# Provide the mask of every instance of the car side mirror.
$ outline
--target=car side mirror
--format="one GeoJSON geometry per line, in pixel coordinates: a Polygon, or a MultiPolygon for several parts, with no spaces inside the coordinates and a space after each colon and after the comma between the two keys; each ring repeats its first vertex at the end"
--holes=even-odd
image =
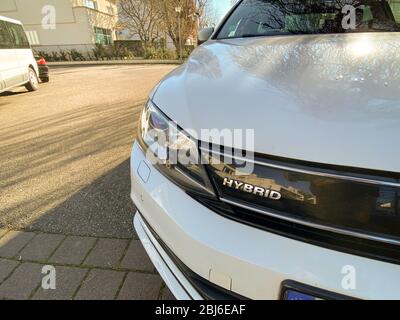
{"type": "Polygon", "coordinates": [[[198,36],[198,45],[200,45],[210,39],[210,38],[214,32],[214,27],[207,27],[209,28],[205,28],[199,31],[198,36]]]}

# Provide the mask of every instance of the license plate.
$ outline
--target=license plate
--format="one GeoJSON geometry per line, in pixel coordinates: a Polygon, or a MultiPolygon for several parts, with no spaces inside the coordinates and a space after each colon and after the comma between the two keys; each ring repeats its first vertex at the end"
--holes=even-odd
{"type": "Polygon", "coordinates": [[[302,301],[313,301],[320,300],[322,299],[307,294],[292,290],[286,290],[286,291],[283,298],[285,300],[292,300],[297,301],[295,300],[302,301]]]}
{"type": "Polygon", "coordinates": [[[314,287],[295,281],[287,280],[282,283],[281,292],[280,296],[281,300],[293,300],[305,301],[328,300],[353,300],[353,298],[339,294],[314,287]]]}
{"type": "Polygon", "coordinates": [[[342,295],[332,292],[300,283],[295,281],[287,280],[282,283],[280,299],[283,300],[305,301],[328,300],[354,300],[354,298],[347,296],[342,295]]]}

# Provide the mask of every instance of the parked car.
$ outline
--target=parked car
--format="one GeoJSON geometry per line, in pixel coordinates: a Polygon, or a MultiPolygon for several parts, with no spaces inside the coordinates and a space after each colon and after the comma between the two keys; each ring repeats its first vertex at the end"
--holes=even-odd
{"type": "Polygon", "coordinates": [[[41,82],[45,83],[49,82],[50,79],[49,74],[49,68],[47,64],[47,62],[44,57],[38,56],[40,55],[35,55],[35,58],[37,62],[39,73],[39,78],[41,81],[41,82]]]}
{"type": "Polygon", "coordinates": [[[38,88],[38,67],[33,55],[32,51],[21,22],[16,20],[0,16],[0,92],[6,91],[15,87],[23,85],[30,91],[36,91],[38,88]]]}
{"type": "Polygon", "coordinates": [[[396,1],[289,1],[241,0],[216,29],[206,29],[200,32],[199,41],[204,43],[195,50],[186,62],[161,81],[151,93],[140,120],[139,135],[131,154],[131,196],[137,209],[134,221],[135,229],[151,259],[173,294],[179,299],[278,299],[301,300],[332,299],[400,299],[400,150],[398,146],[400,134],[400,54],[399,13],[396,1]],[[210,129],[216,133],[239,131],[240,138],[214,139],[210,129]]]}

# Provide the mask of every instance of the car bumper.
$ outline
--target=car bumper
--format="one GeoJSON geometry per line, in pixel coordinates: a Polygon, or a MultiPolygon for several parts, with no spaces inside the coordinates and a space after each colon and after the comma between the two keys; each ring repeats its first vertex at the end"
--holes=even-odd
{"type": "Polygon", "coordinates": [[[134,225],[136,232],[152,262],[168,287],[175,297],[181,300],[200,299],[202,298],[188,281],[184,274],[180,271],[178,267],[164,250],[161,244],[155,238],[139,213],[136,213],[134,220],[134,225]]]}
{"type": "Polygon", "coordinates": [[[140,213],[135,218],[135,228],[147,252],[162,277],[174,295],[180,299],[200,299],[214,296],[206,296],[191,279],[193,275],[202,279],[205,284],[220,290],[222,294],[232,293],[232,297],[246,297],[252,299],[280,299],[283,284],[289,280],[341,295],[364,299],[400,299],[399,281],[400,277],[400,266],[331,250],[312,245],[270,233],[224,218],[200,204],[165,177],[147,161],[139,145],[135,142],[131,157],[131,178],[132,184],[131,197],[140,213]]]}
{"type": "Polygon", "coordinates": [[[49,76],[49,70],[48,66],[44,66],[40,65],[41,66],[38,66],[39,73],[39,77],[40,79],[43,78],[48,78],[49,76]]]}
{"type": "Polygon", "coordinates": [[[234,294],[224,289],[219,287],[197,275],[182,263],[163,242],[146,222],[138,211],[134,218],[134,227],[145,249],[154,265],[175,297],[181,300],[200,300],[204,299],[223,300],[237,300],[246,298],[234,294]]]}

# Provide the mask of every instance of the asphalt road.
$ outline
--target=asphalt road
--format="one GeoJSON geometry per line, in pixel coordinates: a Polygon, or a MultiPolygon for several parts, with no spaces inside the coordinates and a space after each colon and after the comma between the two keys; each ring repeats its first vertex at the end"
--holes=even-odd
{"type": "Polygon", "coordinates": [[[136,134],[138,116],[149,92],[158,81],[176,66],[162,65],[150,66],[107,66],[54,69],[51,73],[51,82],[41,85],[39,91],[30,94],[23,88],[0,94],[0,228],[21,229],[46,232],[104,237],[130,238],[133,234],[132,219],[134,209],[129,197],[130,186],[129,177],[129,158],[131,146],[136,134]]]}

